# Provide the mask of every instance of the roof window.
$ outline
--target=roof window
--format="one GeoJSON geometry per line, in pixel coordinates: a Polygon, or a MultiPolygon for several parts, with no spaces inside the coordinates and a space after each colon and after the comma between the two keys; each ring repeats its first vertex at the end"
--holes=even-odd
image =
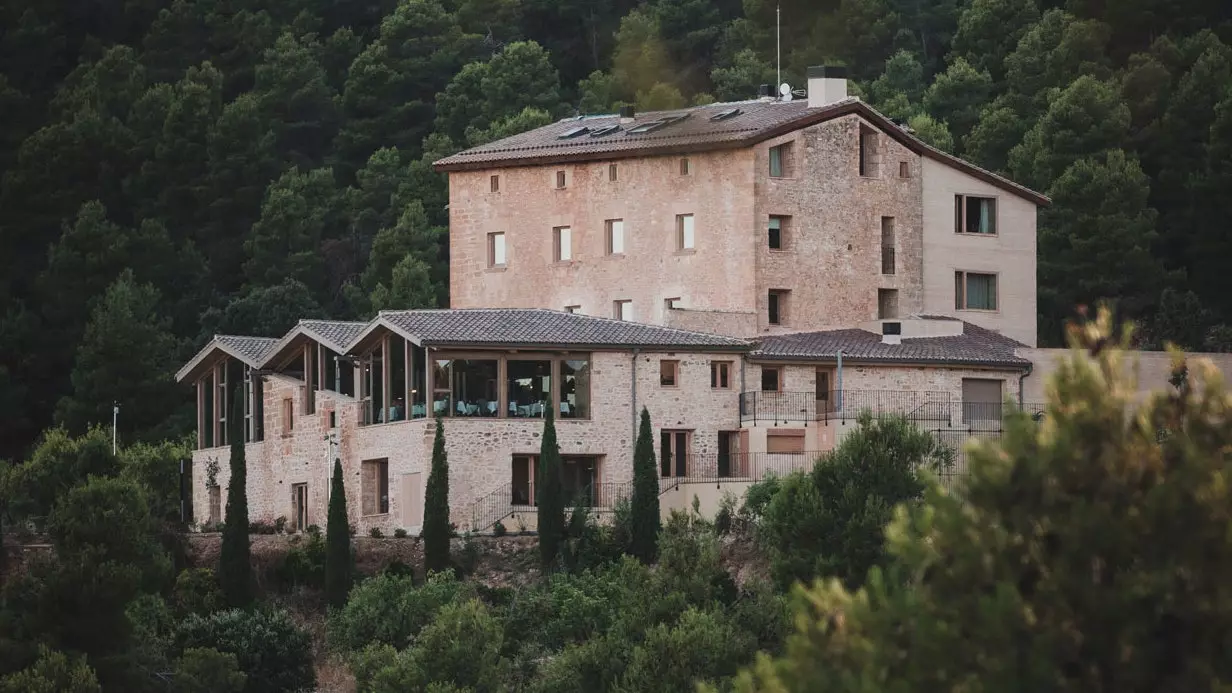
{"type": "Polygon", "coordinates": [[[649,121],[636,126],[628,130],[627,134],[631,135],[648,133],[665,125],[664,121],[658,120],[653,121],[649,121]]]}
{"type": "Polygon", "coordinates": [[[711,116],[709,120],[716,122],[730,119],[742,114],[742,110],[738,108],[731,108],[720,112],[711,116]]]}
{"type": "Polygon", "coordinates": [[[591,131],[588,126],[574,127],[558,136],[558,139],[571,139],[585,134],[591,131]]]}
{"type": "Polygon", "coordinates": [[[590,132],[590,136],[596,138],[605,136],[621,129],[620,125],[616,124],[599,127],[590,132]]]}

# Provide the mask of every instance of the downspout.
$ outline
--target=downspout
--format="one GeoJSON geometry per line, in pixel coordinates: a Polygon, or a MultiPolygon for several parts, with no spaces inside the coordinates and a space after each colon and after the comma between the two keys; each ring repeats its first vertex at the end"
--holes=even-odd
{"type": "Polygon", "coordinates": [[[837,360],[836,374],[837,400],[837,411],[842,412],[843,408],[843,350],[839,349],[836,354],[837,360]]]}
{"type": "Polygon", "coordinates": [[[1029,363],[1026,368],[1026,370],[1019,378],[1018,399],[1018,403],[1020,411],[1023,409],[1025,403],[1024,398],[1024,383],[1026,378],[1030,376],[1033,370],[1033,363],[1029,363]]]}
{"type": "Polygon", "coordinates": [[[636,401],[637,389],[636,385],[637,371],[637,362],[640,351],[640,348],[634,348],[632,354],[631,383],[631,406],[632,434],[631,441],[635,447],[638,434],[638,413],[636,407],[636,401]]]}

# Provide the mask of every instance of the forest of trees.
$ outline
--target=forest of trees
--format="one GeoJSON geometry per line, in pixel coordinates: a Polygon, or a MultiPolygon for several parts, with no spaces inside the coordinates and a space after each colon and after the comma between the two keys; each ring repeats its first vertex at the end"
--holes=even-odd
{"type": "MultiPolygon", "coordinates": [[[[441,306],[447,299],[447,189],[430,162],[451,152],[579,112],[605,112],[629,101],[644,109],[753,97],[757,84],[774,82],[774,2],[759,0],[136,0],[89,3],[11,0],[0,5],[0,256],[6,259],[0,298],[0,458],[21,458],[42,430],[58,422],[74,433],[110,420],[113,403],[121,403],[119,434],[130,443],[182,434],[191,422],[186,392],[171,383],[173,369],[214,333],[279,335],[299,317],[363,318],[379,308],[441,306]]],[[[1074,305],[1115,298],[1121,315],[1138,319],[1145,347],[1170,339],[1197,350],[1232,346],[1232,300],[1220,258],[1229,257],[1232,177],[1232,5],[1220,0],[787,0],[782,3],[784,79],[799,87],[808,64],[846,63],[858,94],[935,144],[1052,196],[1040,219],[1040,342],[1057,345],[1074,305]]]]}

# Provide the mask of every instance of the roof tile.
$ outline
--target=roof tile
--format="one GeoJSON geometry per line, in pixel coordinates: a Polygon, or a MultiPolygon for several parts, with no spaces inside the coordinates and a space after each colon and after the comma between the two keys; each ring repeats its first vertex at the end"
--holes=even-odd
{"type": "Polygon", "coordinates": [[[884,344],[881,335],[861,329],[844,329],[779,335],[763,338],[758,347],[749,354],[751,358],[763,360],[835,360],[841,349],[844,358],[862,362],[921,363],[1007,367],[1025,367],[1031,362],[1018,356],[1015,350],[1027,346],[997,333],[964,321],[964,333],[956,336],[904,338],[900,344],[884,344]]]}

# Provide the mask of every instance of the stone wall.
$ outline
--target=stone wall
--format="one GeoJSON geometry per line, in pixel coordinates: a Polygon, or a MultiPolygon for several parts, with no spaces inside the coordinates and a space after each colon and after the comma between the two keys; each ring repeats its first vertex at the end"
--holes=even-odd
{"type": "Polygon", "coordinates": [[[755,337],[758,333],[758,315],[751,311],[742,312],[686,309],[675,308],[665,311],[665,325],[674,328],[744,338],[755,337]]]}
{"type": "MultiPolygon", "coordinates": [[[[1139,393],[1143,396],[1150,392],[1168,388],[1171,371],[1171,358],[1167,352],[1149,351],[1135,351],[1128,354],[1125,364],[1127,374],[1132,374],[1137,380],[1139,393]]],[[[1048,383],[1057,369],[1058,363],[1070,352],[1066,349],[1022,349],[1017,353],[1033,362],[1033,370],[1025,382],[1025,397],[1027,402],[1046,402],[1048,383]]],[[[1187,354],[1188,358],[1206,359],[1210,361],[1227,377],[1232,374],[1232,354],[1191,352],[1187,354]]]]}

